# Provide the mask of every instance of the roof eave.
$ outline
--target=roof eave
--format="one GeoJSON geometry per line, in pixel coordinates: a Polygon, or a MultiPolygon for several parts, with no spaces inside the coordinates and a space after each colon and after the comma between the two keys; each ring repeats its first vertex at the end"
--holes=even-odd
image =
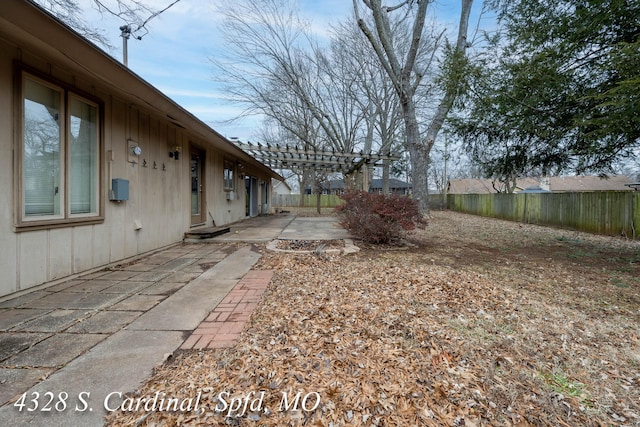
{"type": "Polygon", "coordinates": [[[250,164],[254,168],[259,170],[278,180],[283,180],[282,176],[250,156],[220,134],[114,58],[110,56],[45,10],[30,0],[1,0],[0,5],[0,36],[18,44],[19,48],[27,47],[35,50],[47,60],[86,78],[99,81],[101,86],[120,98],[149,110],[178,126],[189,130],[212,146],[250,164]],[[18,23],[29,22],[28,31],[18,23]]]}

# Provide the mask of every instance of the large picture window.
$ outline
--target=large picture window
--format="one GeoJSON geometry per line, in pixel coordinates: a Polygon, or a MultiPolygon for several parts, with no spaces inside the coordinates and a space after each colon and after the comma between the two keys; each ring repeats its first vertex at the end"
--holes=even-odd
{"type": "Polygon", "coordinates": [[[75,93],[26,73],[22,74],[22,95],[21,188],[20,225],[28,226],[41,221],[59,223],[96,219],[100,214],[100,140],[99,105],[75,93]]]}

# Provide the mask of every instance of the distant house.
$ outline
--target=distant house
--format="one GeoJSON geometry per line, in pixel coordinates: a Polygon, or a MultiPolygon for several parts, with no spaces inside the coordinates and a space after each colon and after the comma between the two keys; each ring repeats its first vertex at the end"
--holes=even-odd
{"type": "Polygon", "coordinates": [[[601,178],[597,176],[571,176],[549,177],[549,184],[551,192],[570,192],[593,191],[630,191],[629,187],[624,185],[633,182],[630,178],[624,175],[612,175],[607,178],[601,178]]]}
{"type": "MultiPolygon", "coordinates": [[[[537,178],[521,178],[516,181],[516,186],[514,193],[524,192],[528,193],[541,192],[575,192],[598,191],[629,191],[632,189],[626,185],[632,181],[626,176],[621,175],[613,175],[606,178],[602,178],[595,176],[568,176],[537,178]]],[[[492,179],[453,179],[448,182],[448,194],[481,194],[498,193],[492,183],[492,179]]]]}
{"type": "MultiPolygon", "coordinates": [[[[346,187],[343,180],[330,180],[322,183],[322,194],[333,194],[340,195],[344,193],[346,187]]],[[[305,189],[305,194],[311,194],[313,193],[311,185],[307,185],[305,189]]]]}
{"type": "Polygon", "coordinates": [[[493,185],[492,180],[486,179],[464,178],[466,179],[452,179],[448,181],[447,194],[484,194],[495,193],[497,192],[493,185]]]}
{"type": "MultiPolygon", "coordinates": [[[[403,195],[407,195],[411,193],[412,188],[411,184],[394,178],[389,178],[389,192],[392,194],[403,195]]],[[[382,193],[382,187],[383,179],[373,179],[370,187],[369,192],[382,193]]]]}
{"type": "Polygon", "coordinates": [[[293,194],[293,191],[290,185],[285,181],[282,181],[274,179],[272,181],[273,191],[273,195],[289,195],[293,194]]]}
{"type": "Polygon", "coordinates": [[[531,193],[551,193],[551,191],[547,189],[545,189],[540,186],[531,186],[533,187],[528,187],[516,193],[518,194],[531,193]]]}
{"type": "Polygon", "coordinates": [[[280,176],[248,155],[141,78],[31,1],[23,0],[1,0],[0,5],[0,107],[4,113],[0,118],[0,251],[0,296],[68,277],[180,242],[188,229],[227,224],[268,210],[272,194],[271,180],[280,176]]]}
{"type": "MultiPolygon", "coordinates": [[[[394,178],[389,178],[389,191],[391,194],[406,195],[411,193],[411,184],[405,182],[394,178]]],[[[322,188],[323,189],[322,194],[333,194],[340,195],[344,193],[346,187],[343,180],[330,180],[327,182],[323,183],[322,188]]],[[[369,189],[369,193],[382,193],[382,179],[373,179],[369,189]]],[[[312,194],[311,186],[307,186],[305,194],[312,194]]]]}

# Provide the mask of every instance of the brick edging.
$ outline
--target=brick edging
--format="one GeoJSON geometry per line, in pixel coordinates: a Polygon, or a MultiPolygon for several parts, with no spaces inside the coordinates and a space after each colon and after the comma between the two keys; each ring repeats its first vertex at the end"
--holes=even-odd
{"type": "Polygon", "coordinates": [[[201,324],[197,327],[179,349],[209,349],[231,347],[235,344],[254,310],[257,306],[262,295],[265,291],[274,273],[274,270],[252,270],[245,274],[201,324]]]}

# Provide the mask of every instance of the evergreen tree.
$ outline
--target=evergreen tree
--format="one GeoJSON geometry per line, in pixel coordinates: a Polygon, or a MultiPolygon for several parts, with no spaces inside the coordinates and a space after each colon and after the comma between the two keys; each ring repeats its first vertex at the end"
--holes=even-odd
{"type": "Polygon", "coordinates": [[[476,66],[466,97],[461,105],[464,112],[453,119],[454,129],[465,139],[469,153],[482,165],[486,175],[507,180],[515,176],[529,173],[554,174],[564,171],[608,173],[616,160],[633,154],[640,146],[640,14],[640,1],[636,0],[493,0],[489,5],[497,12],[500,29],[497,35],[487,39],[489,48],[476,66]]]}

